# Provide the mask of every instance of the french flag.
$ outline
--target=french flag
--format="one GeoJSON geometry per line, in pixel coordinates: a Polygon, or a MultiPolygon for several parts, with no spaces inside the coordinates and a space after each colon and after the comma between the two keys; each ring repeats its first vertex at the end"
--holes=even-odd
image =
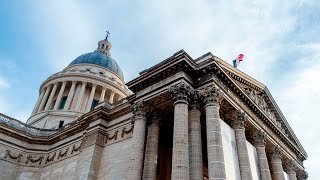
{"type": "Polygon", "coordinates": [[[233,61],[233,65],[236,69],[237,67],[242,60],[243,62],[244,55],[243,54],[239,54],[237,58],[234,60],[233,61]]]}

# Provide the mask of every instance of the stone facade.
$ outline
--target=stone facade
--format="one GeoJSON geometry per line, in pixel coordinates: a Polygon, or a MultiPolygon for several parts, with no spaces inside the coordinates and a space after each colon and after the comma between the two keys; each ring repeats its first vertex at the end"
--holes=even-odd
{"type": "MultiPolygon", "coordinates": [[[[274,101],[270,93],[264,85],[209,53],[194,60],[184,51],[180,51],[156,65],[141,72],[139,76],[125,85],[123,80],[107,69],[96,65],[84,64],[73,65],[50,77],[41,85],[39,98],[36,103],[32,115],[26,124],[0,113],[0,179],[117,179],[173,180],[200,179],[221,180],[225,179],[248,180],[283,180],[289,178],[293,180],[307,179],[308,175],[304,169],[303,163],[307,155],[274,101]],[[113,85],[110,78],[95,72],[102,70],[115,76],[113,85]],[[95,108],[90,107],[94,99],[100,102],[95,108]],[[62,119],[68,123],[57,127],[62,119]],[[64,109],[58,106],[65,100],[64,109]],[[127,87],[133,92],[130,96],[127,87]]],[[[99,43],[98,52],[109,54],[111,45],[106,39],[99,43]]]]}

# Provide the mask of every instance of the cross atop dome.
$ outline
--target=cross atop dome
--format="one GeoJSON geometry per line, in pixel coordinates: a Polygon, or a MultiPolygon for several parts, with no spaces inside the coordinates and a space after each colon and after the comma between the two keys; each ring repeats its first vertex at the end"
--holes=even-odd
{"type": "Polygon", "coordinates": [[[110,42],[108,41],[108,37],[110,34],[110,32],[108,31],[106,31],[107,34],[105,39],[102,40],[98,42],[98,49],[97,47],[96,52],[99,52],[105,54],[109,56],[111,56],[110,50],[112,46],[110,42]]]}
{"type": "Polygon", "coordinates": [[[106,31],[107,34],[105,39],[107,40],[109,35],[110,35],[110,32],[108,31],[106,31]]]}

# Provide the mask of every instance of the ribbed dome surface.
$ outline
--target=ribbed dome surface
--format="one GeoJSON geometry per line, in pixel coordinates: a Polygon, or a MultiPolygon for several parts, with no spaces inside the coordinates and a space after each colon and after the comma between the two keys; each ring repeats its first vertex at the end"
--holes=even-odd
{"type": "Polygon", "coordinates": [[[107,68],[111,70],[117,74],[124,80],[122,71],[114,59],[107,55],[99,52],[92,52],[90,53],[84,54],[80,56],[74,60],[69,64],[69,66],[79,64],[93,64],[101,66],[107,68]]]}

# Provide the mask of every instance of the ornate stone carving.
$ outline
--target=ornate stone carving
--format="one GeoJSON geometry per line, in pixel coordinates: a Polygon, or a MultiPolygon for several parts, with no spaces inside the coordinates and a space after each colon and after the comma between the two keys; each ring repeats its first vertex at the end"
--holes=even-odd
{"type": "Polygon", "coordinates": [[[289,161],[285,163],[285,166],[288,173],[295,172],[296,162],[293,160],[289,160],[289,161]]]}
{"type": "Polygon", "coordinates": [[[132,125],[130,129],[129,128],[127,131],[125,126],[122,130],[121,137],[124,137],[124,134],[128,134],[133,132],[133,129],[134,125],[132,125]]]}
{"type": "Polygon", "coordinates": [[[16,155],[11,154],[10,150],[6,150],[6,153],[4,157],[6,159],[8,156],[12,159],[17,159],[17,162],[20,162],[22,157],[23,157],[23,155],[19,153],[20,154],[16,155]]]}
{"type": "Polygon", "coordinates": [[[136,118],[137,115],[138,116],[145,116],[146,114],[146,107],[143,101],[138,101],[140,102],[137,102],[132,105],[133,112],[136,118]]]}
{"type": "Polygon", "coordinates": [[[201,94],[200,96],[200,92],[196,90],[194,90],[190,98],[189,106],[191,109],[194,108],[200,109],[200,106],[203,101],[204,103],[204,98],[201,94]]]}
{"type": "Polygon", "coordinates": [[[252,136],[254,141],[254,145],[257,146],[264,146],[265,144],[266,135],[264,131],[260,129],[261,130],[258,130],[254,131],[253,136],[252,136]]]}
{"type": "Polygon", "coordinates": [[[190,97],[194,92],[189,85],[188,85],[183,82],[180,83],[169,88],[168,90],[174,101],[174,102],[181,101],[187,101],[187,103],[190,99],[190,97]]]}
{"type": "Polygon", "coordinates": [[[245,127],[245,123],[247,119],[247,118],[244,112],[240,111],[236,111],[238,112],[235,112],[232,123],[234,129],[244,129],[245,127]]]}
{"type": "Polygon", "coordinates": [[[44,158],[44,156],[40,156],[36,159],[34,159],[33,160],[32,155],[28,155],[27,158],[26,164],[28,164],[30,162],[34,163],[39,162],[39,165],[41,165],[42,161],[44,158]]]}
{"type": "Polygon", "coordinates": [[[66,149],[62,154],[62,150],[59,151],[58,158],[56,159],[59,159],[61,157],[66,157],[69,149],[69,147],[67,148],[66,149]]]}
{"type": "Polygon", "coordinates": [[[55,155],[56,157],[56,151],[50,158],[50,154],[49,153],[45,162],[46,165],[49,161],[50,162],[54,161],[55,155]]]}
{"type": "Polygon", "coordinates": [[[272,160],[281,160],[282,151],[280,146],[277,145],[276,147],[275,145],[271,152],[272,154],[271,153],[272,160]]]}
{"type": "Polygon", "coordinates": [[[306,180],[308,177],[308,173],[304,170],[300,170],[300,172],[299,170],[297,174],[298,180],[306,180]]]}
{"type": "Polygon", "coordinates": [[[72,154],[75,152],[79,151],[82,144],[80,143],[76,149],[76,145],[74,144],[72,148],[71,153],[72,154]]]}
{"type": "Polygon", "coordinates": [[[109,135],[108,133],[105,139],[105,143],[106,143],[110,140],[114,140],[112,139],[117,140],[118,132],[120,131],[116,130],[114,133],[114,135],[110,137],[110,133],[109,135]]]}
{"type": "Polygon", "coordinates": [[[207,87],[201,91],[201,95],[203,96],[206,103],[206,105],[210,105],[208,104],[215,105],[219,105],[223,99],[224,94],[217,85],[213,84],[215,85],[212,85],[207,87]]]}

